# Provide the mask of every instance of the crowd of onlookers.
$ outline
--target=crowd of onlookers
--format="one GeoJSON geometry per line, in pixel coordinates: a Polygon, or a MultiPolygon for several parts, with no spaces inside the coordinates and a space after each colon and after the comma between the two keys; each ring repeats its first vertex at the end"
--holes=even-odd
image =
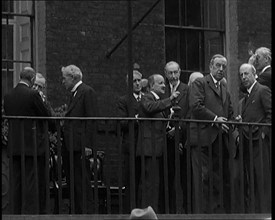
{"type": "MultiPolygon", "coordinates": [[[[226,57],[220,54],[215,54],[211,59],[209,65],[209,74],[194,72],[190,75],[188,85],[180,81],[181,69],[178,63],[174,61],[168,62],[164,68],[164,73],[154,74],[145,79],[137,67],[133,72],[133,80],[132,85],[133,93],[130,97],[126,94],[118,98],[116,108],[118,117],[154,118],[162,119],[188,119],[213,121],[210,123],[186,123],[182,120],[178,123],[174,120],[164,123],[160,120],[147,121],[137,120],[134,124],[134,137],[135,143],[130,143],[129,122],[121,121],[122,148],[123,156],[123,183],[126,187],[125,197],[123,202],[124,212],[130,212],[130,200],[131,187],[135,186],[136,201],[137,207],[142,208],[152,206],[157,213],[164,213],[164,200],[169,200],[169,213],[177,213],[175,195],[181,193],[183,200],[181,201],[182,213],[186,213],[187,207],[187,178],[187,144],[190,145],[192,174],[192,213],[229,213],[231,209],[230,194],[230,178],[232,171],[228,161],[231,156],[238,162],[240,155],[239,142],[242,141],[243,151],[243,163],[245,179],[244,184],[245,188],[246,208],[251,205],[251,194],[255,192],[255,212],[271,212],[271,169],[269,157],[270,153],[270,127],[246,126],[239,130],[227,122],[233,121],[257,123],[271,123],[271,50],[263,47],[257,49],[247,62],[239,66],[240,90],[243,94],[238,106],[238,111],[234,113],[225,75],[228,62],[226,57]],[[164,198],[163,168],[165,151],[167,153],[168,183],[168,198],[164,198]],[[175,161],[178,153],[179,155],[181,192],[177,192],[175,185],[175,161]],[[131,168],[131,146],[134,146],[135,162],[135,183],[130,184],[131,168]],[[238,134],[233,148],[229,143],[230,132],[235,129],[238,134]],[[250,188],[251,179],[250,164],[251,154],[253,158],[254,189],[250,188]],[[190,130],[190,138],[187,142],[187,130],[190,130]],[[178,128],[179,140],[175,139],[178,128]]],[[[12,158],[12,177],[13,214],[45,213],[45,154],[47,133],[42,121],[38,121],[34,130],[32,121],[25,122],[23,131],[19,120],[10,121],[9,132],[9,146],[12,158]],[[28,199],[22,204],[22,194],[28,199]],[[22,163],[25,167],[24,173],[21,172],[22,163]],[[36,144],[32,139],[36,135],[36,144]],[[22,156],[22,148],[24,153],[24,160],[22,156]],[[25,178],[22,183],[22,174],[25,178]],[[37,160],[32,159],[37,156],[37,160]]],[[[83,171],[82,155],[83,147],[86,154],[90,153],[94,142],[96,129],[94,121],[88,120],[84,123],[80,120],[66,120],[63,127],[64,148],[62,148],[62,161],[69,183],[73,181],[74,191],[72,213],[93,213],[93,194],[89,181],[88,172],[83,171]]],[[[44,92],[46,82],[45,77],[30,67],[25,67],[20,74],[20,81],[16,87],[4,97],[4,108],[6,116],[53,116],[53,111],[44,92]]],[[[82,71],[75,64],[61,68],[63,86],[72,93],[66,110],[65,117],[98,117],[97,96],[93,88],[82,82],[82,71]]],[[[237,170],[234,174],[236,176],[235,185],[240,186],[237,170]]],[[[128,74],[125,81],[128,85],[128,74]]]]}

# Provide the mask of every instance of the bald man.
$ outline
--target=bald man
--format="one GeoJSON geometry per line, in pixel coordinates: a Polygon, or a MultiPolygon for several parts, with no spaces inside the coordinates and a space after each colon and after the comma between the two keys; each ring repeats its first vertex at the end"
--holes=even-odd
{"type": "MultiPolygon", "coordinates": [[[[165,124],[161,121],[140,121],[138,140],[137,147],[137,156],[141,157],[141,168],[143,167],[142,163],[144,155],[145,170],[141,170],[141,181],[139,184],[140,190],[139,199],[141,208],[145,208],[150,205],[151,205],[156,212],[159,212],[160,176],[160,169],[161,159],[163,154],[163,150],[165,146],[165,124]],[[144,173],[145,179],[142,179],[144,173]]],[[[153,74],[148,79],[149,89],[150,91],[142,96],[139,117],[144,118],[165,118],[165,110],[171,108],[174,103],[176,99],[180,94],[178,91],[173,91],[169,97],[161,100],[161,96],[165,93],[165,81],[162,75],[158,74],[153,74]]]]}
{"type": "MultiPolygon", "coordinates": [[[[251,178],[245,179],[245,187],[248,189],[244,191],[246,192],[251,191],[246,194],[248,203],[246,208],[251,207],[251,199],[252,193],[255,193],[255,203],[256,212],[267,213],[271,213],[271,182],[270,145],[270,127],[261,127],[252,125],[252,129],[253,166],[254,176],[254,189],[250,191],[251,184],[250,179],[251,178]],[[262,142],[262,147],[260,146],[260,142],[262,142]]],[[[271,123],[271,115],[272,111],[271,102],[271,90],[266,86],[260,84],[256,79],[256,70],[253,65],[246,63],[241,65],[239,71],[241,82],[247,91],[247,95],[241,102],[241,110],[240,114],[242,122],[261,123],[271,123]]],[[[249,127],[247,126],[242,128],[243,134],[243,144],[244,166],[245,176],[251,176],[249,164],[251,161],[249,156],[250,152],[249,144],[250,140],[249,135],[249,127]]]]}

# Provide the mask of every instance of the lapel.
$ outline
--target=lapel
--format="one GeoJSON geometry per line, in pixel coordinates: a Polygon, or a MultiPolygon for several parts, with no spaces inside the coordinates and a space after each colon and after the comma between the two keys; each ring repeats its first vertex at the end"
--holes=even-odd
{"type": "Polygon", "coordinates": [[[83,91],[82,89],[83,83],[80,85],[79,86],[76,91],[76,95],[73,97],[71,102],[69,106],[68,105],[68,109],[66,115],[69,113],[78,102],[83,91]]]}
{"type": "Polygon", "coordinates": [[[252,102],[255,95],[258,89],[258,82],[256,82],[256,83],[252,89],[251,93],[250,93],[248,98],[245,104],[243,100],[243,105],[244,105],[242,109],[242,114],[251,102],[252,102]]]}

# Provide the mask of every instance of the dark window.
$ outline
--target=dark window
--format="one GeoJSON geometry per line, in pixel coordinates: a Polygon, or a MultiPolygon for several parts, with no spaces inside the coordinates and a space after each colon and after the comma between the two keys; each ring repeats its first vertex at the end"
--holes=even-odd
{"type": "Polygon", "coordinates": [[[209,72],[209,61],[212,56],[217,53],[224,54],[225,19],[224,17],[225,11],[224,0],[165,0],[165,28],[166,60],[167,62],[173,60],[179,63],[182,69],[181,80],[187,84],[190,72],[198,71],[205,73],[209,72]]]}

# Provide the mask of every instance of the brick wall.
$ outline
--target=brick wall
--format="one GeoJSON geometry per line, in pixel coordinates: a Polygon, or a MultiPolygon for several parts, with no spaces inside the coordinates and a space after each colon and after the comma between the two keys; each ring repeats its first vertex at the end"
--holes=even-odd
{"type": "MultiPolygon", "coordinates": [[[[68,102],[68,93],[61,84],[61,66],[72,64],[79,66],[83,73],[83,81],[94,88],[98,95],[98,102],[101,116],[115,116],[115,102],[117,97],[126,93],[125,75],[127,74],[128,62],[127,40],[123,42],[110,58],[106,57],[107,52],[113,48],[127,32],[127,1],[46,1],[44,6],[45,14],[44,22],[42,18],[40,37],[44,34],[45,40],[39,41],[40,50],[39,68],[45,72],[48,84],[47,95],[54,108],[68,102]]],[[[248,50],[262,46],[271,47],[271,0],[243,0],[241,1],[226,1],[227,9],[227,21],[226,48],[229,65],[228,81],[235,110],[236,109],[239,97],[238,90],[238,66],[249,59],[248,50]]],[[[140,66],[140,70],[146,78],[154,73],[163,73],[163,68],[165,64],[164,35],[164,11],[162,0],[133,32],[133,62],[137,62],[140,66]]],[[[139,0],[133,2],[133,24],[135,24],[153,4],[156,0],[139,0]]],[[[117,159],[117,144],[113,136],[106,139],[101,135],[99,147],[106,150],[112,159],[112,165],[117,159]]]]}
{"type": "MultiPolygon", "coordinates": [[[[107,52],[113,48],[127,32],[128,27],[127,18],[127,1],[46,1],[46,53],[45,68],[47,80],[47,96],[54,108],[68,102],[68,93],[61,83],[61,66],[65,66],[71,64],[75,64],[82,70],[83,76],[83,81],[94,88],[97,91],[100,116],[115,116],[115,102],[117,97],[126,93],[127,91],[125,80],[128,68],[128,59],[127,40],[123,42],[110,58],[106,57],[107,52]]],[[[133,32],[133,62],[137,62],[140,66],[140,70],[146,78],[153,73],[163,73],[164,59],[164,27],[163,8],[160,2],[154,9],[133,32]]],[[[118,145],[115,135],[112,131],[105,136],[104,132],[100,133],[99,138],[98,146],[101,150],[105,150],[107,157],[111,158],[111,172],[113,177],[116,172],[112,172],[118,169],[118,145]]],[[[133,14],[133,25],[142,17],[156,0],[140,0],[132,2],[133,14]]],[[[110,129],[113,130],[115,126],[111,124],[110,129]]],[[[105,127],[105,124],[100,124],[100,128],[105,127]]]]}
{"type": "MultiPolygon", "coordinates": [[[[61,83],[60,76],[61,78],[60,66],[74,64],[80,67],[83,73],[83,81],[88,84],[94,87],[98,95],[98,99],[101,116],[115,116],[114,108],[110,108],[114,103],[116,97],[124,94],[126,90],[125,77],[127,73],[128,58],[127,49],[127,40],[112,54],[111,58],[106,58],[106,53],[114,47],[127,32],[127,1],[47,1],[46,6],[46,71],[48,83],[48,96],[54,106],[59,106],[65,102],[66,92],[61,83]]],[[[146,77],[153,73],[162,73],[164,62],[164,32],[162,12],[162,6],[160,3],[145,20],[133,31],[133,62],[137,62],[141,66],[141,71],[146,77]]],[[[145,0],[141,1],[133,1],[133,24],[143,15],[154,2],[153,0],[145,0]]]]}

